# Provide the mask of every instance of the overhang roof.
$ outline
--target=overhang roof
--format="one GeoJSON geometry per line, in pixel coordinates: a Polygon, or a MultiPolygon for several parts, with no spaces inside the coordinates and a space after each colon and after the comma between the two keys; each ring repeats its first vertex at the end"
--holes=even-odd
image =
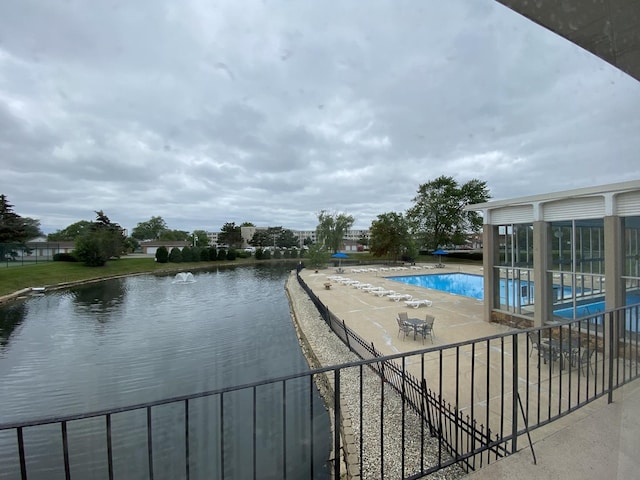
{"type": "Polygon", "coordinates": [[[596,195],[615,194],[630,191],[635,191],[640,190],[640,180],[634,180],[632,181],[622,182],[563,191],[522,197],[487,202],[476,204],[468,205],[465,210],[489,210],[509,206],[538,203],[572,198],[587,197],[596,195]]]}
{"type": "Polygon", "coordinates": [[[533,1],[511,0],[495,0],[507,7],[592,53],[638,80],[640,80],[640,0],[539,0],[533,1]]]}

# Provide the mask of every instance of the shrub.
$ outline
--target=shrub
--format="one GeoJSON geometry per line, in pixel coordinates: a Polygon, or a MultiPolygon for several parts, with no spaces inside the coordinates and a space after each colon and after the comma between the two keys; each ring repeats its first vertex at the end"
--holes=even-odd
{"type": "Polygon", "coordinates": [[[197,262],[201,261],[201,253],[202,249],[201,248],[196,246],[191,248],[191,261],[193,262],[197,262]]]}
{"type": "Polygon", "coordinates": [[[171,250],[169,257],[169,261],[173,263],[181,263],[182,261],[182,254],[181,250],[177,247],[173,247],[171,250]]]}
{"type": "Polygon", "coordinates": [[[184,246],[181,252],[182,256],[182,262],[191,262],[193,258],[192,253],[192,248],[188,246],[184,246]]]}
{"type": "Polygon", "coordinates": [[[235,250],[230,248],[227,253],[226,259],[230,261],[234,261],[236,258],[236,252],[235,250]]]}
{"type": "Polygon", "coordinates": [[[217,253],[217,259],[218,261],[222,261],[226,260],[226,250],[222,249],[219,249],[217,253]]]}
{"type": "Polygon", "coordinates": [[[169,253],[166,247],[164,246],[160,246],[156,251],[155,258],[158,263],[167,263],[168,261],[169,253]]]}
{"type": "Polygon", "coordinates": [[[74,255],[86,265],[89,266],[104,266],[109,258],[108,249],[103,246],[104,235],[99,232],[90,232],[92,233],[82,235],[76,239],[75,244],[74,255]]]}
{"type": "Polygon", "coordinates": [[[269,250],[264,250],[262,254],[262,259],[267,260],[269,260],[271,258],[271,254],[269,250]]]}
{"type": "Polygon", "coordinates": [[[257,248],[255,252],[255,259],[258,260],[262,260],[263,258],[264,252],[262,248],[257,248]]]}
{"type": "Polygon", "coordinates": [[[273,258],[276,259],[280,259],[282,256],[281,252],[279,250],[275,250],[273,254],[273,258]]]}
{"type": "Polygon", "coordinates": [[[209,253],[210,255],[210,249],[206,248],[202,248],[200,251],[200,261],[205,261],[205,262],[210,260],[209,253]]]}
{"type": "Polygon", "coordinates": [[[217,259],[217,251],[216,247],[211,247],[208,249],[209,257],[209,261],[216,261],[217,259]]]}
{"type": "Polygon", "coordinates": [[[70,253],[63,252],[61,253],[57,253],[53,255],[53,261],[72,262],[77,262],[77,258],[73,255],[70,253]]]}
{"type": "Polygon", "coordinates": [[[286,259],[291,258],[291,254],[290,250],[286,249],[288,250],[284,250],[282,257],[286,259]]]}

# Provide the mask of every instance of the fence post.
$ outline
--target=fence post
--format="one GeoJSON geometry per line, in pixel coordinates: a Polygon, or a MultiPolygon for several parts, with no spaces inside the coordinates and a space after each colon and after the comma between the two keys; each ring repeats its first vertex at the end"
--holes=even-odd
{"type": "Polygon", "coordinates": [[[347,342],[347,347],[348,347],[350,351],[351,349],[349,337],[348,328],[347,330],[346,324],[344,320],[342,320],[343,329],[345,334],[346,344],[347,342]]]}
{"type": "Polygon", "coordinates": [[[609,356],[608,391],[608,402],[609,404],[613,403],[613,379],[614,351],[616,355],[617,353],[615,351],[614,332],[614,321],[615,323],[614,314],[616,312],[609,312],[609,322],[608,320],[609,326],[609,356]]]}
{"type": "Polygon", "coordinates": [[[341,443],[340,436],[341,423],[340,419],[341,415],[340,406],[340,369],[335,369],[334,372],[334,447],[335,451],[334,458],[334,479],[340,479],[341,461],[341,451],[340,447],[341,443]]]}
{"type": "MultiPolygon", "coordinates": [[[[519,379],[518,370],[518,334],[516,333],[512,335],[513,344],[512,351],[512,426],[512,454],[517,452],[518,412],[517,406],[518,396],[518,377],[519,379]]],[[[503,351],[502,355],[504,355],[503,351]]]]}

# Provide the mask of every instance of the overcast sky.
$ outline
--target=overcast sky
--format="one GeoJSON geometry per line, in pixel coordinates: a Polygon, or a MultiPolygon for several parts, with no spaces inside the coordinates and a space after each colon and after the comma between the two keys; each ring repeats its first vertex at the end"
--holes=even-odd
{"type": "Polygon", "coordinates": [[[409,209],[419,185],[446,174],[462,183],[474,178],[486,181],[494,200],[636,179],[640,178],[640,83],[589,53],[490,0],[390,1],[86,0],[23,0],[0,2],[0,188],[20,215],[39,219],[47,234],[81,220],[93,220],[100,209],[128,230],[154,216],[162,216],[171,229],[218,231],[225,221],[314,230],[319,210],[345,212],[356,217],[354,228],[368,228],[378,214],[409,209]]]}

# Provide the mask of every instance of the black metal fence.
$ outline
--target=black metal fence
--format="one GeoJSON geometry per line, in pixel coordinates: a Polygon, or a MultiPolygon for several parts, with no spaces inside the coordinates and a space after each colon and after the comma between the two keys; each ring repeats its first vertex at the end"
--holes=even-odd
{"type": "Polygon", "coordinates": [[[61,253],[65,250],[61,244],[56,242],[39,242],[35,244],[7,243],[0,243],[0,267],[9,267],[27,265],[31,265],[36,263],[51,262],[56,253],[61,253]]]}
{"type": "MultiPolygon", "coordinates": [[[[349,348],[362,358],[378,360],[367,364],[400,394],[409,408],[416,412],[453,461],[467,471],[517,451],[519,437],[550,423],[605,395],[611,403],[614,390],[640,376],[639,334],[640,330],[640,305],[629,306],[581,319],[439,347],[433,347],[406,354],[384,356],[361,338],[323,304],[299,275],[298,280],[330,327],[349,348]]],[[[441,460],[418,474],[442,468],[450,464],[449,460],[441,460]]]]}
{"type": "Polygon", "coordinates": [[[519,443],[531,430],[541,427],[601,397],[611,397],[613,390],[639,377],[638,340],[640,305],[630,306],[579,321],[503,334],[450,345],[426,348],[414,352],[383,356],[328,310],[300,278],[301,283],[331,328],[362,360],[264,381],[115,409],[31,421],[0,424],[0,478],[21,479],[58,478],[85,478],[88,470],[93,478],[130,478],[134,463],[137,478],[227,478],[340,478],[345,471],[342,458],[365,478],[415,479],[444,468],[470,470],[517,451],[519,443]],[[333,425],[351,424],[356,451],[339,448],[345,441],[336,427],[331,438],[336,456],[330,464],[313,460],[326,456],[327,450],[315,434],[321,427],[316,384],[329,383],[332,393],[329,407],[333,425]],[[122,430],[136,430],[134,440],[122,445],[122,430]],[[277,399],[275,409],[265,409],[264,395],[277,399]],[[246,436],[238,437],[237,429],[243,429],[246,436]],[[89,422],[90,432],[83,428],[89,422]]]}

